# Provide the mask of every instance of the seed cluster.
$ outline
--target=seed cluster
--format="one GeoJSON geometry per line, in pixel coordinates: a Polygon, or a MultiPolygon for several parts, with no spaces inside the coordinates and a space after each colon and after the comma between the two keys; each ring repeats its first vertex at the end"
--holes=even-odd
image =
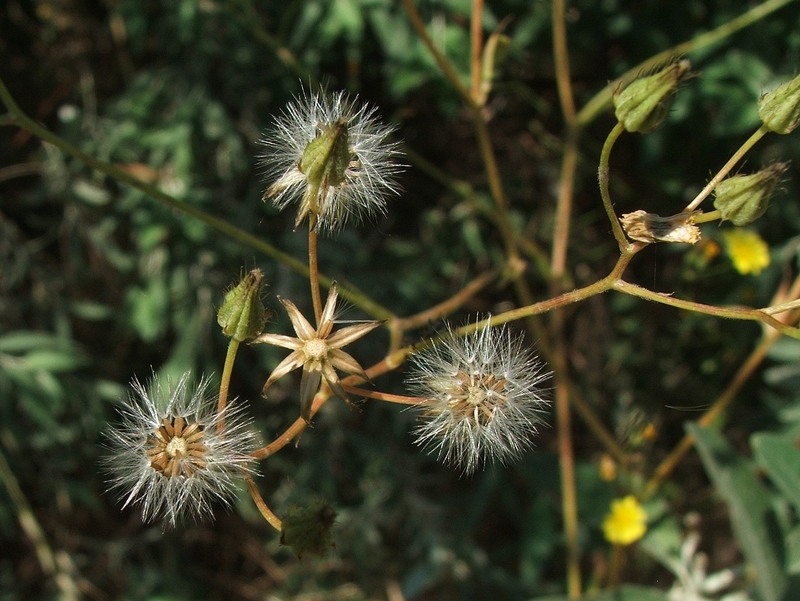
{"type": "Polygon", "coordinates": [[[460,370],[453,378],[453,385],[448,392],[450,397],[448,404],[451,411],[461,413],[465,419],[472,419],[477,427],[489,425],[493,418],[497,407],[506,403],[507,399],[505,392],[507,380],[495,374],[483,374],[479,373],[469,374],[460,370]]]}
{"type": "Polygon", "coordinates": [[[149,447],[146,452],[150,459],[151,467],[166,477],[175,477],[180,476],[191,477],[198,471],[207,467],[207,463],[204,459],[207,449],[203,442],[204,434],[202,426],[195,422],[189,423],[181,416],[172,419],[164,417],[159,428],[148,437],[149,447]]]}

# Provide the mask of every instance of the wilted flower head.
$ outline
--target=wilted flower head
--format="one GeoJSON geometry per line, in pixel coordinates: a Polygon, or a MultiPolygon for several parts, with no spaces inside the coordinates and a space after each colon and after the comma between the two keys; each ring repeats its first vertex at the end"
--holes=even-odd
{"type": "Polygon", "coordinates": [[[402,167],[395,160],[400,154],[398,144],[387,140],[394,127],[381,124],[376,117],[377,109],[361,103],[342,92],[329,94],[323,90],[315,93],[305,92],[290,102],[261,140],[266,149],[261,158],[271,184],[264,194],[263,200],[271,199],[274,205],[281,210],[293,202],[299,202],[295,228],[308,216],[313,225],[332,233],[350,220],[358,221],[385,212],[386,196],[398,193],[395,177],[402,167]]]}
{"type": "Polygon", "coordinates": [[[157,376],[146,386],[135,379],[132,383],[132,393],[121,409],[121,424],[107,432],[109,454],[104,461],[112,489],[118,492],[125,507],[132,504],[140,506],[145,522],[160,519],[173,527],[182,516],[197,518],[211,516],[213,501],[229,502],[236,483],[249,469],[248,465],[252,460],[248,453],[255,447],[255,436],[248,428],[248,420],[231,404],[221,413],[216,412],[215,399],[207,393],[209,379],[205,378],[195,385],[190,382],[190,373],[185,373],[174,386],[168,380],[164,386],[157,376]]]}
{"type": "Polygon", "coordinates": [[[267,333],[255,338],[254,343],[266,343],[293,350],[290,354],[273,369],[262,390],[263,396],[274,382],[295,369],[302,367],[302,374],[300,388],[300,406],[301,416],[306,422],[310,422],[313,400],[318,391],[323,376],[333,393],[346,402],[349,398],[340,382],[336,369],[366,378],[364,371],[356,359],[342,349],[382,324],[378,321],[367,321],[342,328],[333,333],[338,292],[335,281],[331,286],[318,326],[314,328],[291,301],[279,297],[291,321],[296,337],[267,333]]]}
{"type": "Polygon", "coordinates": [[[428,404],[422,405],[421,422],[415,430],[418,444],[437,449],[439,458],[467,473],[473,472],[489,459],[507,463],[529,448],[550,402],[544,398],[541,384],[551,375],[534,354],[523,346],[522,338],[511,334],[505,327],[491,328],[487,326],[463,338],[451,334],[431,347],[411,356],[412,369],[408,382],[415,394],[429,400],[428,404]]]}
{"type": "Polygon", "coordinates": [[[695,219],[701,211],[692,211],[684,212],[668,217],[664,217],[641,210],[622,215],[620,220],[625,231],[631,239],[644,242],[651,243],[658,241],[695,244],[700,238],[700,230],[695,224],[695,219]]]}

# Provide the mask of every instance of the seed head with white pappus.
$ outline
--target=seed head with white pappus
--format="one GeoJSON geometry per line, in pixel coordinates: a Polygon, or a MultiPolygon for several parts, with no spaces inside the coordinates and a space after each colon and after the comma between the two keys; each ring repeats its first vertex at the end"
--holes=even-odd
{"type": "Polygon", "coordinates": [[[186,373],[173,386],[168,380],[164,385],[156,375],[146,387],[136,379],[132,383],[132,393],[120,409],[121,423],[107,432],[108,452],[103,464],[110,477],[110,488],[118,492],[124,506],[139,505],[146,523],[158,519],[174,527],[181,517],[203,518],[212,516],[214,501],[229,503],[237,482],[249,471],[252,458],[249,454],[256,446],[255,435],[248,429],[249,421],[241,412],[239,406],[230,405],[221,413],[216,411],[216,399],[208,393],[209,379],[205,378],[195,385],[191,383],[190,373],[186,373]]]}
{"type": "Polygon", "coordinates": [[[396,160],[400,154],[397,143],[387,140],[395,127],[380,124],[376,115],[377,109],[364,104],[342,92],[330,94],[323,90],[316,93],[304,92],[289,103],[260,141],[267,148],[260,158],[270,183],[262,199],[271,201],[280,210],[294,202],[299,202],[295,228],[308,216],[312,226],[332,233],[350,221],[359,221],[385,212],[386,198],[399,192],[395,178],[402,167],[396,160]]]}
{"type": "Polygon", "coordinates": [[[550,406],[541,384],[551,376],[545,366],[532,352],[524,347],[522,338],[511,334],[505,327],[491,328],[486,326],[463,338],[456,337],[452,332],[441,341],[411,357],[412,369],[408,382],[415,395],[428,399],[428,403],[421,406],[421,422],[415,430],[418,444],[436,449],[440,459],[466,473],[471,473],[491,459],[505,464],[516,458],[532,445],[532,438],[541,424],[545,423],[544,415],[550,406]]]}

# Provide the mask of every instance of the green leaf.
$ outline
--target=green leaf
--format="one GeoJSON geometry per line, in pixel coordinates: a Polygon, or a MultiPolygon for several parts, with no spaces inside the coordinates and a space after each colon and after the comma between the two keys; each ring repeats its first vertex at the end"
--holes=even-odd
{"type": "MultiPolygon", "coordinates": [[[[664,591],[658,589],[633,585],[626,585],[610,591],[605,591],[595,594],[588,594],[580,597],[577,601],[667,601],[667,597],[664,591]]],[[[547,596],[534,598],[530,601],[576,601],[566,596],[547,596]]]]}
{"type": "Polygon", "coordinates": [[[753,565],[758,588],[765,601],[780,601],[788,584],[787,577],[783,570],[783,546],[771,508],[768,491],[757,478],[752,462],[736,454],[717,431],[689,423],[686,430],[695,438],[695,444],[706,471],[728,507],[733,530],[747,560],[753,565]]]}
{"type": "Polygon", "coordinates": [[[72,371],[86,364],[88,360],[84,356],[73,351],[65,350],[35,350],[28,353],[24,356],[24,364],[30,371],[38,371],[40,370],[53,373],[72,371]]]}
{"type": "Polygon", "coordinates": [[[14,354],[42,347],[53,347],[63,344],[58,337],[46,332],[23,330],[19,330],[3,335],[0,339],[0,352],[14,354]]]}
{"type": "Polygon", "coordinates": [[[754,434],[751,438],[751,443],[756,461],[767,473],[773,482],[795,507],[800,512],[800,451],[790,436],[764,432],[754,434]]]}

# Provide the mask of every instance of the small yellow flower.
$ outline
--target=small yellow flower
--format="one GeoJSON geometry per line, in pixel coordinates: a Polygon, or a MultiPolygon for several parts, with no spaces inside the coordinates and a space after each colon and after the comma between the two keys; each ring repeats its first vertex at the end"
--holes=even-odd
{"type": "Polygon", "coordinates": [[[629,545],[643,537],[647,529],[646,523],[647,515],[640,503],[632,494],[623,498],[612,501],[610,513],[606,517],[602,525],[605,538],[611,543],[619,545],[629,545]]]}
{"type": "Polygon", "coordinates": [[[750,274],[757,275],[770,264],[769,248],[765,241],[755,232],[750,230],[737,228],[725,233],[724,238],[726,250],[736,270],[743,275],[750,274]]]}

